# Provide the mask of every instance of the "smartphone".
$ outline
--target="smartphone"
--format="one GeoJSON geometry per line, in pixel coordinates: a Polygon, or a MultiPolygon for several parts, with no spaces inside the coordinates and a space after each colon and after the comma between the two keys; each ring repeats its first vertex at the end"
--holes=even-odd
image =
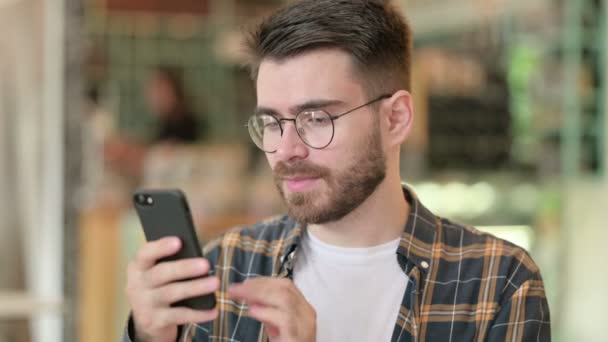
{"type": "MultiPolygon", "coordinates": [[[[176,254],[159,260],[159,262],[171,261],[181,259],[202,257],[202,252],[199,243],[186,197],[183,192],[177,189],[155,190],[139,189],[133,195],[134,206],[138,215],[147,241],[151,241],[170,236],[177,236],[182,241],[182,247],[176,254]]],[[[208,295],[189,298],[175,303],[171,306],[185,306],[193,309],[202,310],[212,309],[216,304],[215,294],[208,295]]],[[[198,278],[184,279],[190,280],[198,278]]]]}

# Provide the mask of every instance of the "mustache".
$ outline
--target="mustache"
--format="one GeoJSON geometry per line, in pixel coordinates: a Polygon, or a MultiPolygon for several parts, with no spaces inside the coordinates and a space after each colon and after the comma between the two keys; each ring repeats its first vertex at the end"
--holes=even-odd
{"type": "Polygon", "coordinates": [[[276,164],[273,171],[275,178],[279,179],[293,177],[295,176],[302,177],[320,178],[327,177],[330,173],[328,168],[313,164],[309,162],[302,160],[298,160],[290,163],[283,162],[281,161],[276,164]]]}

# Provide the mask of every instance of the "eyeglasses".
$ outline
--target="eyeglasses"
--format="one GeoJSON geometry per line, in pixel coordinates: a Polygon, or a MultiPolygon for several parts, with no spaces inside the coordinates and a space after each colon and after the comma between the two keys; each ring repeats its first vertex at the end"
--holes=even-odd
{"type": "Polygon", "coordinates": [[[393,95],[388,94],[384,94],[364,104],[340,114],[333,116],[321,109],[307,110],[298,113],[293,119],[285,118],[279,118],[270,114],[257,114],[250,117],[247,125],[250,136],[258,148],[267,153],[272,153],[276,152],[280,143],[284,130],[284,122],[289,121],[293,122],[297,133],[301,140],[308,146],[315,149],[322,149],[328,146],[332,142],[334,135],[334,121],[350,113],[374,103],[391,97],[393,95]]]}

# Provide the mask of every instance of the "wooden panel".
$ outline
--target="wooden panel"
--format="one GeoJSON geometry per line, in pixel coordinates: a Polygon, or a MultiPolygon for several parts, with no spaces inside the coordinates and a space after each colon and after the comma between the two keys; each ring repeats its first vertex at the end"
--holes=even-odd
{"type": "Polygon", "coordinates": [[[79,310],[80,316],[79,341],[98,342],[103,342],[115,340],[114,326],[118,293],[117,282],[118,272],[126,272],[117,268],[120,249],[119,236],[119,225],[121,212],[117,210],[97,210],[83,213],[81,220],[80,249],[81,253],[79,268],[79,310]]]}
{"type": "Polygon", "coordinates": [[[255,224],[257,222],[261,220],[253,215],[239,214],[234,215],[220,215],[212,217],[200,218],[196,218],[193,220],[200,222],[196,228],[199,239],[205,243],[225,232],[236,227],[241,227],[255,224]]]}
{"type": "Polygon", "coordinates": [[[169,1],[165,0],[105,0],[105,6],[107,10],[143,12],[170,13],[183,13],[203,15],[207,14],[209,10],[209,5],[208,0],[173,0],[169,1]]]}

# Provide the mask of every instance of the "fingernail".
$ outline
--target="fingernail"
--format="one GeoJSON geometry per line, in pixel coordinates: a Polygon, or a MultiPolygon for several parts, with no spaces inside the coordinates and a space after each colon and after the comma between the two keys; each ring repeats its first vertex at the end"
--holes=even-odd
{"type": "Polygon", "coordinates": [[[220,285],[220,281],[219,278],[215,277],[212,278],[215,280],[213,284],[215,286],[212,286],[216,289],[219,289],[220,285]]]}
{"type": "Polygon", "coordinates": [[[208,262],[204,260],[199,263],[199,268],[202,272],[202,270],[207,270],[208,266],[208,262]]]}

